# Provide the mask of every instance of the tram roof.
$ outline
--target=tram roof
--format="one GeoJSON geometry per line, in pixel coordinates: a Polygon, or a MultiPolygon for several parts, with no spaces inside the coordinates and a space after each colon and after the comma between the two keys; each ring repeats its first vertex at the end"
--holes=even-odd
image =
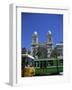
{"type": "MultiPolygon", "coordinates": [[[[49,61],[56,60],[56,58],[45,58],[43,59],[36,59],[33,61],[48,61],[51,60],[49,61]]],[[[63,58],[59,58],[57,59],[61,59],[63,58]]]]}
{"type": "Polygon", "coordinates": [[[34,57],[28,54],[22,54],[23,57],[25,57],[25,56],[30,58],[33,59],[34,59],[34,57]]]}
{"type": "Polygon", "coordinates": [[[46,61],[51,60],[55,60],[55,58],[44,58],[42,59],[35,59],[35,61],[46,61]]]}

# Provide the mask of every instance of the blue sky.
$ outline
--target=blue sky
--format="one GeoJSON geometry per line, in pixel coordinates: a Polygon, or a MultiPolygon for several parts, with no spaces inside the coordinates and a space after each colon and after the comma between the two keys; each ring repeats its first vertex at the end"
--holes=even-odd
{"type": "Polygon", "coordinates": [[[61,14],[44,14],[40,13],[42,14],[38,13],[22,13],[21,16],[21,24],[22,26],[21,27],[22,31],[21,35],[22,33],[21,37],[22,35],[21,39],[21,43],[22,49],[24,47],[28,49],[32,48],[31,47],[32,39],[32,35],[36,30],[38,32],[39,38],[39,42],[46,42],[47,40],[47,39],[46,35],[49,30],[52,32],[53,43],[55,47],[55,45],[56,43],[63,42],[63,15],[61,14]]]}

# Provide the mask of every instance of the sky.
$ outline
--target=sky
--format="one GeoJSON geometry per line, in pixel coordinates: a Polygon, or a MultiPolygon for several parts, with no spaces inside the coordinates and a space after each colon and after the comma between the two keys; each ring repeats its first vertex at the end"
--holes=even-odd
{"type": "Polygon", "coordinates": [[[21,13],[21,45],[23,49],[24,47],[28,49],[32,48],[31,47],[32,40],[32,36],[35,31],[38,33],[39,42],[46,42],[47,40],[47,36],[46,36],[48,31],[51,31],[52,33],[53,45],[55,46],[57,43],[62,42],[63,42],[63,15],[61,14],[48,14],[40,13],[42,14],[38,13],[23,13],[25,12],[21,13]]]}

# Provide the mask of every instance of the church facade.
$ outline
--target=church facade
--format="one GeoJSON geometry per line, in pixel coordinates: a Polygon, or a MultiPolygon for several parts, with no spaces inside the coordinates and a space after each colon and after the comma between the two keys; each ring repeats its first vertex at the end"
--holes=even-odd
{"type": "Polygon", "coordinates": [[[51,31],[48,31],[46,37],[47,37],[47,41],[44,43],[39,42],[39,37],[38,39],[39,36],[37,32],[34,32],[32,36],[32,48],[31,52],[34,57],[37,58],[50,58],[52,50],[53,50],[53,44],[52,35],[51,31]]]}

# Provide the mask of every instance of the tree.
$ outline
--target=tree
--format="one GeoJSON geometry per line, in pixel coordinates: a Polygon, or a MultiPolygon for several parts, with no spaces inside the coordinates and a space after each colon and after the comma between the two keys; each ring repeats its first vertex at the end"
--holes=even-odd
{"type": "Polygon", "coordinates": [[[30,50],[26,51],[29,53],[27,54],[31,54],[31,51],[30,50]]]}
{"type": "Polygon", "coordinates": [[[27,51],[25,47],[23,48],[22,49],[22,54],[26,54],[27,51]]]}

